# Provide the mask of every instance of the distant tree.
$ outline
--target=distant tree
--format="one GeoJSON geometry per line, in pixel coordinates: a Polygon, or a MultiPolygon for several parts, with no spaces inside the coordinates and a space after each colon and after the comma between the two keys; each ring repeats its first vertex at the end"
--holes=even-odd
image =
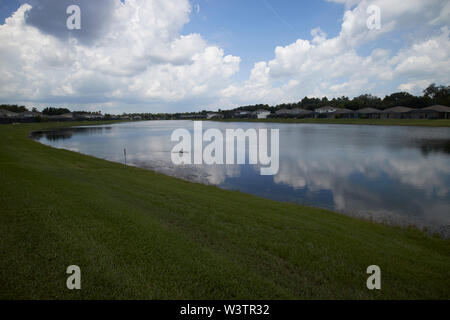
{"type": "Polygon", "coordinates": [[[322,107],[325,106],[330,105],[330,103],[327,97],[325,97],[327,96],[323,97],[320,103],[321,108],[322,107]]]}
{"type": "Polygon", "coordinates": [[[426,106],[429,99],[425,97],[418,97],[410,94],[406,92],[397,92],[385,97],[382,103],[382,109],[390,108],[397,106],[405,106],[413,108],[422,108],[426,106]]]}
{"type": "Polygon", "coordinates": [[[20,113],[28,111],[28,110],[25,106],[11,105],[6,104],[2,104],[1,106],[0,104],[0,109],[6,110],[11,112],[20,113]]]}
{"type": "Polygon", "coordinates": [[[301,102],[301,107],[305,109],[312,110],[318,108],[320,105],[321,99],[316,98],[312,98],[304,97],[301,102]]]}
{"type": "Polygon", "coordinates": [[[445,86],[443,85],[437,86],[433,83],[427,88],[423,91],[424,94],[424,98],[428,99],[430,105],[431,104],[435,104],[450,105],[450,86],[445,86]]]}
{"type": "Polygon", "coordinates": [[[43,114],[48,115],[60,115],[68,113],[70,113],[70,110],[66,108],[62,108],[46,107],[42,112],[43,114]]]}
{"type": "Polygon", "coordinates": [[[362,109],[365,108],[380,108],[382,101],[379,97],[374,96],[370,94],[364,94],[359,96],[352,99],[350,102],[348,99],[345,103],[345,107],[349,109],[356,110],[362,109]]]}

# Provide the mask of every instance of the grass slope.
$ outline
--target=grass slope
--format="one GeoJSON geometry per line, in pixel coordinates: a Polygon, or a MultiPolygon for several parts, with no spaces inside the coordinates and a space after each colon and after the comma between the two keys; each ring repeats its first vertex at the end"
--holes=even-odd
{"type": "Polygon", "coordinates": [[[274,118],[268,119],[236,119],[214,120],[212,121],[239,122],[260,122],[283,123],[300,123],[323,124],[334,124],[369,125],[396,126],[414,126],[437,127],[450,127],[450,119],[436,120],[416,119],[308,119],[296,119],[274,118]]]}
{"type": "Polygon", "coordinates": [[[450,298],[450,241],[427,236],[419,231],[381,225],[318,209],[277,202],[239,193],[187,182],[138,168],[128,167],[68,151],[50,148],[28,139],[29,131],[56,125],[52,124],[0,125],[0,299],[102,299],[106,298],[173,299],[331,299],[450,298]],[[366,268],[374,263],[382,268],[382,291],[369,291],[366,287],[366,268]],[[66,290],[66,267],[74,263],[82,269],[82,291],[66,290]]]}

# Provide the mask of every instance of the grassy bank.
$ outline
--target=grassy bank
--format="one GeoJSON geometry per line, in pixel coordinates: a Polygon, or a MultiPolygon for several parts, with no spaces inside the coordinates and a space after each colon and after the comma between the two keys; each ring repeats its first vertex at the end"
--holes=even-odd
{"type": "Polygon", "coordinates": [[[124,166],[68,151],[54,149],[35,142],[28,138],[29,131],[48,127],[54,124],[0,125],[0,299],[48,299],[129,298],[152,299],[284,299],[330,299],[450,298],[450,241],[427,236],[419,231],[381,225],[322,210],[263,199],[248,195],[184,181],[141,169],[124,166]],[[366,287],[366,267],[375,264],[382,268],[382,291],[369,291],[366,287]],[[82,273],[82,291],[69,291],[66,287],[66,267],[73,264],[80,266],[82,273]]]}
{"type": "Polygon", "coordinates": [[[438,120],[426,120],[422,119],[418,120],[410,119],[296,119],[274,118],[269,119],[232,119],[218,120],[216,121],[237,122],[260,122],[283,123],[300,123],[323,124],[340,124],[363,125],[371,125],[394,126],[415,126],[438,127],[450,127],[450,119],[438,120]]]}

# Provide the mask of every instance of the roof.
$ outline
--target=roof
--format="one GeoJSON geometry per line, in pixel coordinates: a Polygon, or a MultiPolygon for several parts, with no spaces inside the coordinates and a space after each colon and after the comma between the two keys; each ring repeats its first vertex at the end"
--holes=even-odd
{"type": "Polygon", "coordinates": [[[276,114],[288,114],[293,115],[304,114],[308,114],[312,113],[312,111],[300,108],[295,108],[291,109],[281,109],[277,111],[276,110],[276,114]]]}
{"type": "Polygon", "coordinates": [[[64,113],[66,114],[59,115],[56,117],[63,118],[73,118],[74,114],[73,116],[73,113],[64,113]]]}
{"type": "Polygon", "coordinates": [[[409,112],[414,110],[414,109],[402,106],[395,106],[397,107],[390,108],[383,111],[383,112],[388,113],[404,113],[409,112]]]}
{"type": "Polygon", "coordinates": [[[279,114],[289,114],[290,112],[290,110],[286,109],[282,109],[278,110],[274,113],[279,114]]]}
{"type": "Polygon", "coordinates": [[[427,110],[441,112],[450,112],[450,107],[445,106],[441,105],[436,105],[428,107],[421,109],[423,110],[427,110]]]}
{"type": "Polygon", "coordinates": [[[364,109],[360,109],[355,112],[365,114],[376,113],[380,113],[383,111],[373,108],[362,108],[364,109]]]}
{"type": "Polygon", "coordinates": [[[320,113],[323,112],[333,112],[337,110],[338,109],[330,106],[325,106],[323,107],[322,107],[315,109],[315,111],[320,113]]]}
{"type": "Polygon", "coordinates": [[[76,115],[81,118],[85,118],[90,119],[103,117],[102,115],[96,114],[78,114],[80,115],[76,115]]]}
{"type": "Polygon", "coordinates": [[[300,108],[295,108],[290,111],[294,114],[308,114],[312,113],[312,111],[300,108]]]}
{"type": "Polygon", "coordinates": [[[338,109],[333,113],[343,114],[346,113],[352,113],[355,111],[348,109],[344,108],[340,108],[338,109]]]}
{"type": "Polygon", "coordinates": [[[2,109],[0,109],[0,116],[5,117],[14,117],[18,115],[17,113],[2,109]]]}
{"type": "Polygon", "coordinates": [[[26,117],[33,117],[40,116],[40,113],[36,112],[28,111],[26,111],[21,113],[20,112],[19,116],[26,117]]]}

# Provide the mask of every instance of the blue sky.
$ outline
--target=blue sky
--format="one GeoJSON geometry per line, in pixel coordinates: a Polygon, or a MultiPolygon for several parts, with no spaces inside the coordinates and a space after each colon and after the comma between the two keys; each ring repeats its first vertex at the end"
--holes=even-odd
{"type": "MultiPolygon", "coordinates": [[[[217,45],[227,52],[242,57],[241,71],[236,77],[242,81],[247,77],[255,62],[272,59],[274,55],[274,47],[279,46],[285,46],[300,38],[311,39],[310,30],[319,27],[330,36],[336,36],[339,32],[342,18],[345,8],[340,4],[323,1],[297,0],[196,0],[191,1],[192,13],[189,21],[180,32],[182,34],[199,33],[209,42],[217,45]]],[[[2,22],[19,8],[20,4],[27,1],[11,0],[0,0],[0,21],[2,22]]]]}
{"type": "Polygon", "coordinates": [[[354,96],[369,93],[382,97],[393,92],[404,91],[419,95],[430,83],[450,84],[450,0],[244,0],[57,0],[0,0],[0,102],[42,107],[58,105],[108,112],[165,112],[226,109],[242,105],[261,103],[274,104],[297,101],[304,97],[321,97],[354,96]],[[80,5],[82,26],[81,30],[68,30],[66,8],[73,4],[80,5]],[[376,7],[381,15],[379,28],[369,28],[367,24],[370,19],[369,7],[376,7]]]}
{"type": "Polygon", "coordinates": [[[336,36],[339,32],[343,14],[345,9],[342,5],[323,1],[299,0],[294,1],[290,0],[203,0],[201,1],[192,1],[193,11],[190,21],[183,29],[182,33],[201,33],[205,39],[225,49],[229,53],[240,56],[242,60],[240,76],[242,80],[247,77],[255,62],[272,59],[274,55],[274,48],[279,45],[284,46],[294,42],[299,38],[311,39],[310,31],[314,28],[319,27],[330,36],[336,36]],[[198,13],[195,5],[199,5],[200,10],[198,13]]]}
{"type": "Polygon", "coordinates": [[[15,11],[19,6],[20,5],[19,1],[13,0],[1,0],[0,3],[0,22],[4,24],[4,20],[11,15],[11,13],[15,11]]]}

